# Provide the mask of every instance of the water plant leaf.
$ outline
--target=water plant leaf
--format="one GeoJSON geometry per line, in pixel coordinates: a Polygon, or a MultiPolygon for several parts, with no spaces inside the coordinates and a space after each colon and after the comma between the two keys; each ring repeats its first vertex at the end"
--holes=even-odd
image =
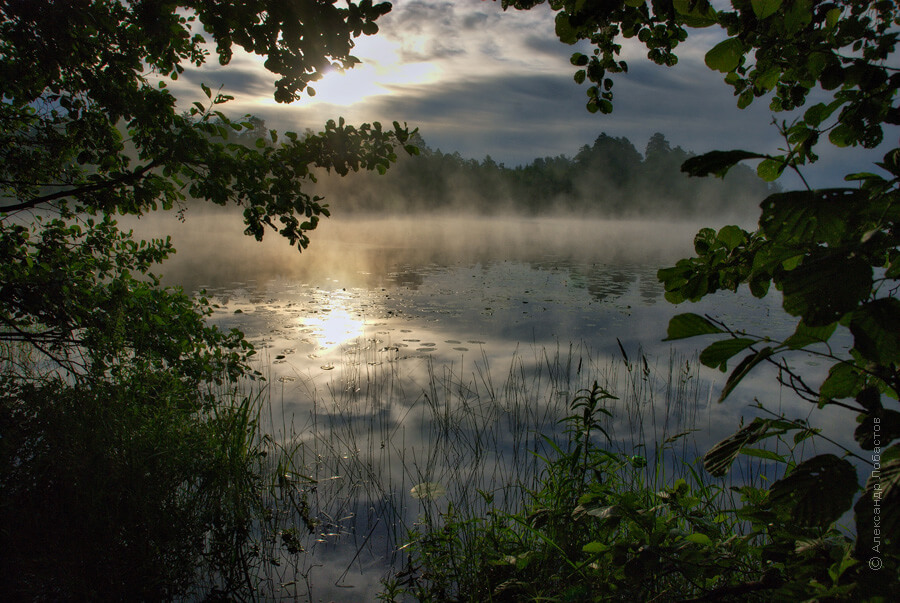
{"type": "Polygon", "coordinates": [[[832,454],[822,454],[807,460],[797,465],[789,475],[775,482],[770,489],[769,499],[771,506],[789,509],[793,521],[802,526],[817,526],[824,527],[839,519],[851,506],[854,495],[858,488],[856,471],[851,463],[832,454]]]}
{"type": "Polygon", "coordinates": [[[692,337],[700,335],[724,333],[724,331],[718,327],[705,317],[692,313],[683,313],[675,316],[670,320],[667,331],[667,337],[662,341],[668,341],[692,337]]]}
{"type": "Polygon", "coordinates": [[[429,499],[433,500],[445,496],[447,492],[445,487],[441,484],[437,482],[423,482],[412,487],[410,493],[413,497],[421,500],[424,499],[429,499]]]}

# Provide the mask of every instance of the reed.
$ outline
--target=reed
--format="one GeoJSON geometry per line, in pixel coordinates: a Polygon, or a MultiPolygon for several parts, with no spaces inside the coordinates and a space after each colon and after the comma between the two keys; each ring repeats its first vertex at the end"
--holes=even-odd
{"type": "Polygon", "coordinates": [[[374,356],[371,345],[360,342],[350,346],[324,386],[300,375],[294,380],[270,381],[267,423],[261,426],[272,447],[269,482],[277,486],[268,502],[273,520],[266,528],[267,554],[273,561],[259,582],[266,585],[266,598],[309,599],[320,597],[344,598],[350,585],[370,589],[366,597],[412,571],[409,544],[452,527],[454,538],[443,561],[459,573],[483,552],[483,518],[525,513],[545,481],[548,460],[571,443],[566,421],[572,398],[595,382],[618,397],[606,400],[610,414],[599,423],[611,450],[645,461],[647,470],[627,474],[627,487],[668,487],[695,470],[684,462],[697,457],[690,431],[698,424],[709,401],[711,385],[700,378],[697,361],[672,355],[659,362],[638,351],[635,359],[600,356],[583,344],[517,349],[503,371],[493,367],[484,352],[473,362],[436,366],[429,357],[374,356]],[[306,412],[290,414],[293,399],[309,401],[306,412]]]}

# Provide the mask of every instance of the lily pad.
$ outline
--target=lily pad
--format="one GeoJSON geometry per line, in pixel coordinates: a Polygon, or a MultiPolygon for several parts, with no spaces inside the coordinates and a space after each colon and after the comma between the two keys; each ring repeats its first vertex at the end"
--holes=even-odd
{"type": "Polygon", "coordinates": [[[423,482],[411,488],[410,493],[414,498],[421,499],[429,499],[434,500],[447,494],[446,488],[439,483],[435,482],[423,482]]]}

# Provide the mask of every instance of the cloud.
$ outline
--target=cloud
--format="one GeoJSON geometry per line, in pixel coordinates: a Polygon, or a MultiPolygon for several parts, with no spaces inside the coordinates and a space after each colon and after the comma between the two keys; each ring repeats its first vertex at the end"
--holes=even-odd
{"type": "Polygon", "coordinates": [[[273,98],[276,76],[265,69],[259,59],[238,50],[229,64],[221,67],[217,62],[206,65],[202,70],[188,69],[184,72],[176,83],[170,83],[170,87],[195,96],[201,83],[209,86],[215,91],[221,86],[223,94],[238,95],[245,98],[264,99],[273,98]]]}
{"type": "MultiPolygon", "coordinates": [[[[236,55],[233,63],[225,68],[215,67],[183,77],[194,86],[192,100],[196,100],[196,83],[225,84],[225,91],[239,97],[225,109],[262,116],[269,126],[285,130],[320,129],[326,120],[344,116],[349,123],[405,121],[419,128],[431,147],[479,159],[487,155],[511,167],[539,157],[576,153],[583,144],[591,144],[600,132],[629,138],[640,150],[654,132],[663,132],[672,143],[694,152],[738,148],[775,154],[783,144],[764,98],[744,110],[738,110],[731,88],[722,81],[722,74],[707,69],[702,56],[722,35],[710,29],[692,33],[691,40],[679,47],[679,65],[670,69],[648,62],[645,48],[628,41],[622,51],[629,64],[629,73],[615,75],[613,115],[592,115],[585,109],[587,86],[575,84],[569,58],[574,50],[587,51],[584,47],[561,44],[554,34],[553,16],[545,5],[530,11],[501,11],[496,2],[399,1],[379,23],[382,31],[373,38],[360,38],[356,53],[363,61],[367,79],[347,80],[347,87],[359,97],[328,96],[324,80],[320,98],[287,106],[272,103],[273,78],[254,57],[236,55]]],[[[884,152],[846,152],[823,148],[823,162],[807,171],[816,182],[835,185],[834,174],[862,168],[884,152]],[[845,167],[851,154],[854,167],[845,167]]],[[[892,127],[885,138],[896,142],[898,129],[892,127]]]]}

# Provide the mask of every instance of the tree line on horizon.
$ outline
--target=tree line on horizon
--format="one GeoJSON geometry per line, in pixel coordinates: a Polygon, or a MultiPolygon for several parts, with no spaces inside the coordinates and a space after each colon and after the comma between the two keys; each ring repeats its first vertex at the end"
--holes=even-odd
{"type": "Polygon", "coordinates": [[[509,167],[487,155],[481,160],[463,157],[459,152],[447,153],[431,148],[418,133],[409,141],[418,147],[419,154],[400,157],[387,173],[361,172],[342,177],[335,174],[320,174],[314,189],[336,212],[410,212],[473,209],[479,214],[498,214],[516,212],[534,215],[564,212],[587,213],[607,217],[628,217],[652,214],[670,217],[687,217],[710,214],[730,217],[753,216],[758,210],[758,201],[772,193],[775,187],[759,178],[754,170],[746,166],[737,166],[723,179],[691,179],[679,168],[693,153],[673,144],[660,132],[650,136],[642,155],[629,139],[600,133],[592,145],[583,145],[573,156],[561,155],[536,158],[526,165],[509,167]]]}

